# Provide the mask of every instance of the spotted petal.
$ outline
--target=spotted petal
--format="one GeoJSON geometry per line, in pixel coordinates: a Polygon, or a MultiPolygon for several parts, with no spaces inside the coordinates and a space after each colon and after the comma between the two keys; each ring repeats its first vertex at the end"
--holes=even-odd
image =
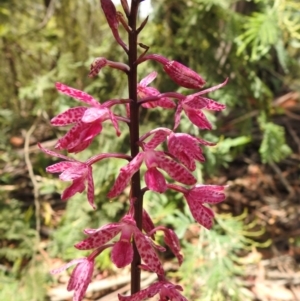
{"type": "Polygon", "coordinates": [[[66,200],[75,195],[77,192],[82,193],[85,189],[85,182],[83,178],[78,178],[80,179],[75,179],[71,185],[65,189],[61,196],[62,201],[63,200],[66,200]]]}
{"type": "Polygon", "coordinates": [[[186,168],[174,160],[168,157],[163,153],[165,152],[156,151],[158,152],[155,152],[157,166],[167,172],[170,177],[179,182],[187,185],[191,185],[195,184],[197,180],[196,179],[186,168]]]}
{"type": "Polygon", "coordinates": [[[92,166],[88,166],[87,177],[87,197],[88,201],[94,210],[96,207],[94,201],[94,184],[92,172],[92,166]]]}
{"type": "Polygon", "coordinates": [[[212,204],[216,204],[221,202],[225,200],[225,196],[226,197],[224,192],[225,186],[215,185],[195,185],[189,192],[189,198],[193,199],[198,202],[212,204]]]}
{"type": "Polygon", "coordinates": [[[199,110],[193,110],[187,107],[184,107],[185,112],[191,122],[197,126],[202,129],[206,129],[211,130],[212,128],[211,124],[209,122],[203,112],[199,110]]]}
{"type": "Polygon", "coordinates": [[[144,157],[144,153],[142,152],[141,152],[130,162],[125,166],[121,168],[120,172],[113,186],[107,196],[110,198],[116,197],[118,195],[124,190],[129,183],[133,174],[135,174],[139,169],[143,161],[144,157]]]}
{"type": "Polygon", "coordinates": [[[197,222],[205,227],[206,228],[210,230],[213,224],[214,213],[213,212],[211,209],[204,206],[201,203],[197,202],[193,202],[193,200],[191,200],[187,199],[188,204],[191,212],[194,218],[197,222]]]}
{"type": "Polygon", "coordinates": [[[142,259],[150,269],[154,272],[159,275],[164,275],[164,270],[160,261],[150,242],[150,238],[146,237],[140,230],[136,229],[133,234],[134,236],[135,243],[139,253],[142,259]]]}
{"type": "Polygon", "coordinates": [[[161,288],[161,284],[158,282],[155,283],[148,287],[148,288],[141,290],[138,292],[130,296],[123,296],[119,294],[118,295],[119,301],[140,301],[145,300],[151,298],[157,294],[160,290],[161,288]]]}
{"type": "Polygon", "coordinates": [[[145,174],[145,178],[146,186],[151,190],[160,193],[162,193],[166,191],[167,187],[165,179],[161,172],[160,172],[154,167],[148,169],[145,174]]]}
{"type": "Polygon", "coordinates": [[[80,250],[86,250],[93,249],[99,247],[103,245],[117,235],[121,230],[121,226],[117,223],[113,223],[106,226],[107,227],[102,227],[97,231],[92,234],[87,238],[80,242],[76,244],[75,245],[76,248],[80,250]]]}
{"type": "Polygon", "coordinates": [[[68,86],[58,82],[56,84],[56,89],[62,93],[75,99],[79,100],[92,106],[96,106],[96,107],[100,105],[100,103],[90,95],[80,90],[78,90],[68,86]]]}
{"type": "Polygon", "coordinates": [[[56,163],[52,165],[47,167],[46,170],[47,172],[52,173],[60,173],[66,170],[67,169],[71,168],[73,166],[74,162],[67,161],[63,161],[63,162],[56,163]]]}
{"type": "Polygon", "coordinates": [[[176,234],[173,230],[169,229],[166,228],[164,231],[164,240],[165,242],[169,247],[175,256],[177,257],[179,265],[181,265],[183,261],[183,257],[181,253],[180,252],[180,243],[178,238],[176,234]]]}
{"type": "Polygon", "coordinates": [[[112,262],[119,268],[122,268],[128,265],[132,262],[133,258],[133,247],[131,242],[127,241],[122,241],[120,240],[114,244],[111,255],[112,262]]]}
{"type": "Polygon", "coordinates": [[[73,107],[75,108],[71,108],[60,114],[51,119],[51,125],[56,126],[63,126],[77,122],[81,119],[84,113],[87,109],[86,107],[73,107]]]}
{"type": "Polygon", "coordinates": [[[167,136],[169,135],[171,131],[167,129],[163,128],[160,129],[156,129],[154,134],[150,140],[144,144],[144,148],[145,150],[154,149],[164,141],[165,141],[167,136]]]}

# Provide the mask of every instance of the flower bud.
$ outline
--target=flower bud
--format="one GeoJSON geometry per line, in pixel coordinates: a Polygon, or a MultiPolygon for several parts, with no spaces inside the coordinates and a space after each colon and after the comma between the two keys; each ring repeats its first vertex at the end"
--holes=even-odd
{"type": "Polygon", "coordinates": [[[198,89],[202,87],[205,83],[205,81],[201,76],[191,69],[176,61],[168,61],[163,67],[165,71],[170,77],[174,82],[183,87],[193,89],[198,89]]]}

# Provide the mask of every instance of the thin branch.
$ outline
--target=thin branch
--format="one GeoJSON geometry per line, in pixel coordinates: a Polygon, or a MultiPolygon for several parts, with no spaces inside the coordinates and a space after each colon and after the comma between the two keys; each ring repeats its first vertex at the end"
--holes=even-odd
{"type": "Polygon", "coordinates": [[[37,118],[30,128],[26,133],[25,137],[24,150],[24,157],[26,165],[28,170],[29,176],[33,186],[34,201],[35,209],[36,229],[37,233],[38,241],[39,239],[39,235],[41,227],[40,213],[39,192],[38,182],[37,181],[34,173],[32,164],[30,158],[29,144],[31,136],[36,128],[39,118],[37,118]]]}

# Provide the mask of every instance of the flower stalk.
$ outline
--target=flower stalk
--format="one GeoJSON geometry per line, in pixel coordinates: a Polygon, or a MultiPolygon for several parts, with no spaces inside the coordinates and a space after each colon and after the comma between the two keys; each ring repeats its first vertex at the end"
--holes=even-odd
{"type": "MultiPolygon", "coordinates": [[[[128,24],[131,30],[128,34],[128,42],[129,46],[128,55],[128,63],[130,70],[128,73],[128,88],[129,98],[133,100],[130,104],[130,146],[132,159],[139,153],[139,147],[138,143],[139,139],[139,106],[137,96],[137,67],[136,63],[137,59],[137,45],[138,34],[136,30],[137,26],[137,17],[140,0],[132,0],[130,12],[128,18],[128,24]]],[[[141,193],[140,174],[139,170],[131,177],[131,198],[135,200],[134,205],[134,219],[138,228],[142,230],[143,196],[141,193]]],[[[140,291],[140,287],[141,271],[139,267],[141,263],[141,259],[134,241],[133,246],[134,253],[131,265],[131,292],[132,294],[140,291]]]]}

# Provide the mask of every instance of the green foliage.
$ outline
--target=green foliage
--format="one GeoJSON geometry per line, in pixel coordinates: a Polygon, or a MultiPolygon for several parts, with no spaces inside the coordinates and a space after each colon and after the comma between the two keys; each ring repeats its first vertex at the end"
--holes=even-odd
{"type": "Polygon", "coordinates": [[[279,32],[278,23],[276,17],[274,13],[274,9],[268,9],[267,11],[259,12],[254,12],[251,16],[247,18],[244,26],[245,32],[239,36],[238,36],[236,41],[239,45],[237,52],[238,55],[244,51],[248,45],[251,45],[251,54],[250,59],[255,61],[259,59],[263,56],[267,54],[270,49],[278,40],[279,32]]]}
{"type": "Polygon", "coordinates": [[[32,242],[34,242],[36,238],[36,231],[31,228],[31,218],[32,216],[30,208],[26,213],[21,208],[21,204],[16,200],[11,200],[7,201],[2,199],[0,203],[1,218],[0,221],[0,239],[1,243],[0,254],[0,259],[13,263],[13,265],[10,271],[13,275],[18,275],[22,266],[24,260],[30,259],[33,255],[36,247],[32,242]]]}
{"type": "Polygon", "coordinates": [[[283,127],[275,124],[271,122],[266,122],[262,115],[260,121],[260,125],[263,132],[263,137],[261,145],[259,149],[259,152],[261,156],[262,162],[265,163],[279,162],[284,159],[292,153],[292,151],[286,143],[285,138],[285,132],[283,127]]]}

